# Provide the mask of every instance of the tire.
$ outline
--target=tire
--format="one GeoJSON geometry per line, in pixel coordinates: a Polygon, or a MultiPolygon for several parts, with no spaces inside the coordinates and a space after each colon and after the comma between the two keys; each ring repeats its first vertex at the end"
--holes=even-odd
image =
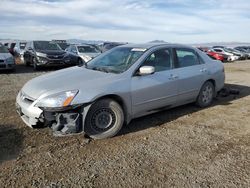
{"type": "Polygon", "coordinates": [[[214,96],[215,96],[215,88],[212,82],[208,81],[206,82],[205,82],[201,88],[201,89],[197,98],[196,103],[199,107],[204,108],[210,106],[212,104],[214,96]]]}
{"type": "Polygon", "coordinates": [[[40,66],[37,65],[36,60],[34,57],[32,60],[33,65],[33,69],[36,71],[40,70],[40,66]]]}
{"type": "Polygon", "coordinates": [[[119,132],[123,125],[124,121],[124,115],[123,111],[121,107],[116,101],[109,99],[104,99],[96,102],[92,105],[87,114],[84,127],[84,132],[90,137],[94,139],[100,139],[109,138],[114,136],[119,132]]]}
{"type": "Polygon", "coordinates": [[[84,64],[84,62],[80,57],[78,60],[78,64],[79,66],[84,64]]]}
{"type": "Polygon", "coordinates": [[[30,64],[24,57],[24,65],[26,66],[30,66],[30,64]]]}

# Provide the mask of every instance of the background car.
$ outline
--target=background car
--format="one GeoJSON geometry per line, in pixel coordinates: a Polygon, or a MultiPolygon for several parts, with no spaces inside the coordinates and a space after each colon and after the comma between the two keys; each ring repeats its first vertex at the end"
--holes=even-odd
{"type": "Polygon", "coordinates": [[[0,43],[0,70],[15,70],[15,61],[13,56],[12,55],[4,45],[0,43]]]}
{"type": "Polygon", "coordinates": [[[205,53],[208,55],[213,58],[217,60],[219,60],[223,62],[225,62],[227,60],[228,56],[224,54],[225,55],[216,52],[212,50],[209,50],[205,53]]]}
{"type": "Polygon", "coordinates": [[[27,42],[24,53],[24,62],[27,66],[31,64],[33,65],[34,70],[37,70],[43,66],[64,66],[77,65],[78,63],[76,58],[74,58],[60,48],[59,45],[54,42],[50,41],[29,41],[31,42],[27,42]]]}
{"type": "Polygon", "coordinates": [[[14,50],[15,57],[20,57],[22,63],[23,62],[24,62],[23,56],[24,54],[24,50],[27,43],[28,42],[22,41],[18,41],[15,43],[14,50]]]}
{"type": "Polygon", "coordinates": [[[249,49],[246,47],[241,47],[241,46],[233,48],[243,53],[247,54],[247,58],[250,59],[250,47],[249,49]]]}
{"type": "MultiPolygon", "coordinates": [[[[97,56],[101,54],[101,51],[96,48],[95,46],[87,44],[71,44],[65,51],[73,55],[76,55],[81,58],[81,60],[85,63],[86,63],[97,56]]],[[[79,61],[79,63],[83,63],[81,62],[79,61]]]]}
{"type": "Polygon", "coordinates": [[[228,56],[227,61],[234,61],[239,59],[239,56],[237,56],[231,52],[225,49],[225,47],[221,48],[213,48],[213,52],[214,51],[220,54],[228,56]]]}

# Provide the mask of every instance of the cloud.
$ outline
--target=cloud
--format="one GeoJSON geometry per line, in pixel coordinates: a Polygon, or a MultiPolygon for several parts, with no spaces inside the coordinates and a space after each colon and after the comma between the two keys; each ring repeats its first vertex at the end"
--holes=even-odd
{"type": "Polygon", "coordinates": [[[228,0],[209,0],[205,1],[191,0],[146,0],[142,1],[134,0],[126,0],[122,1],[114,0],[109,0],[105,1],[101,0],[45,0],[0,0],[0,14],[1,18],[0,27],[0,34],[1,38],[15,38],[31,40],[32,39],[51,39],[55,38],[62,39],[74,38],[122,41],[135,42],[143,42],[158,39],[162,39],[166,41],[184,43],[220,41],[244,41],[249,42],[248,32],[250,28],[250,4],[248,0],[240,0],[236,1],[228,0]]]}

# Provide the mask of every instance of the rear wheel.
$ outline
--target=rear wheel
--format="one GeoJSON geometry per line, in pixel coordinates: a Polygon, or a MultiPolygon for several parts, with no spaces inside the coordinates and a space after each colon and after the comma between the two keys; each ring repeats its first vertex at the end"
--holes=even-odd
{"type": "Polygon", "coordinates": [[[122,127],[124,122],[124,115],[123,111],[121,107],[116,101],[109,99],[104,99],[98,101],[93,104],[88,112],[85,122],[84,132],[89,136],[94,139],[100,139],[112,137],[116,135],[122,127]]]}
{"type": "Polygon", "coordinates": [[[204,83],[201,89],[197,99],[196,103],[198,106],[203,108],[204,107],[210,106],[212,103],[213,99],[215,95],[215,89],[213,83],[209,81],[208,81],[204,83]]]}

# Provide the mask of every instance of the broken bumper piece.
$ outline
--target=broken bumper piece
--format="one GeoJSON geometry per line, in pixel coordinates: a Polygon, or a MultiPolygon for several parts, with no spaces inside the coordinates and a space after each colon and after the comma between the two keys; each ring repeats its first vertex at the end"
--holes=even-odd
{"type": "Polygon", "coordinates": [[[20,93],[19,93],[16,100],[16,110],[17,112],[21,117],[25,124],[32,128],[50,127],[53,131],[54,136],[62,136],[74,134],[83,132],[83,123],[87,112],[90,106],[91,105],[85,106],[83,108],[83,105],[71,106],[70,108],[64,109],[43,109],[36,106],[35,105],[35,100],[32,101],[32,100],[22,97],[20,93]]]}
{"type": "Polygon", "coordinates": [[[79,113],[74,113],[71,112],[67,113],[61,113],[55,116],[56,120],[52,125],[51,127],[53,131],[53,135],[56,136],[62,136],[74,134],[82,132],[81,119],[82,121],[81,114],[79,113]]]}
{"type": "MultiPolygon", "coordinates": [[[[40,118],[43,111],[39,108],[34,106],[34,102],[30,99],[23,97],[19,96],[22,95],[19,93],[16,100],[16,108],[17,112],[21,117],[25,124],[32,128],[34,128],[38,123],[40,118]]],[[[41,118],[40,121],[42,121],[41,118]]]]}

